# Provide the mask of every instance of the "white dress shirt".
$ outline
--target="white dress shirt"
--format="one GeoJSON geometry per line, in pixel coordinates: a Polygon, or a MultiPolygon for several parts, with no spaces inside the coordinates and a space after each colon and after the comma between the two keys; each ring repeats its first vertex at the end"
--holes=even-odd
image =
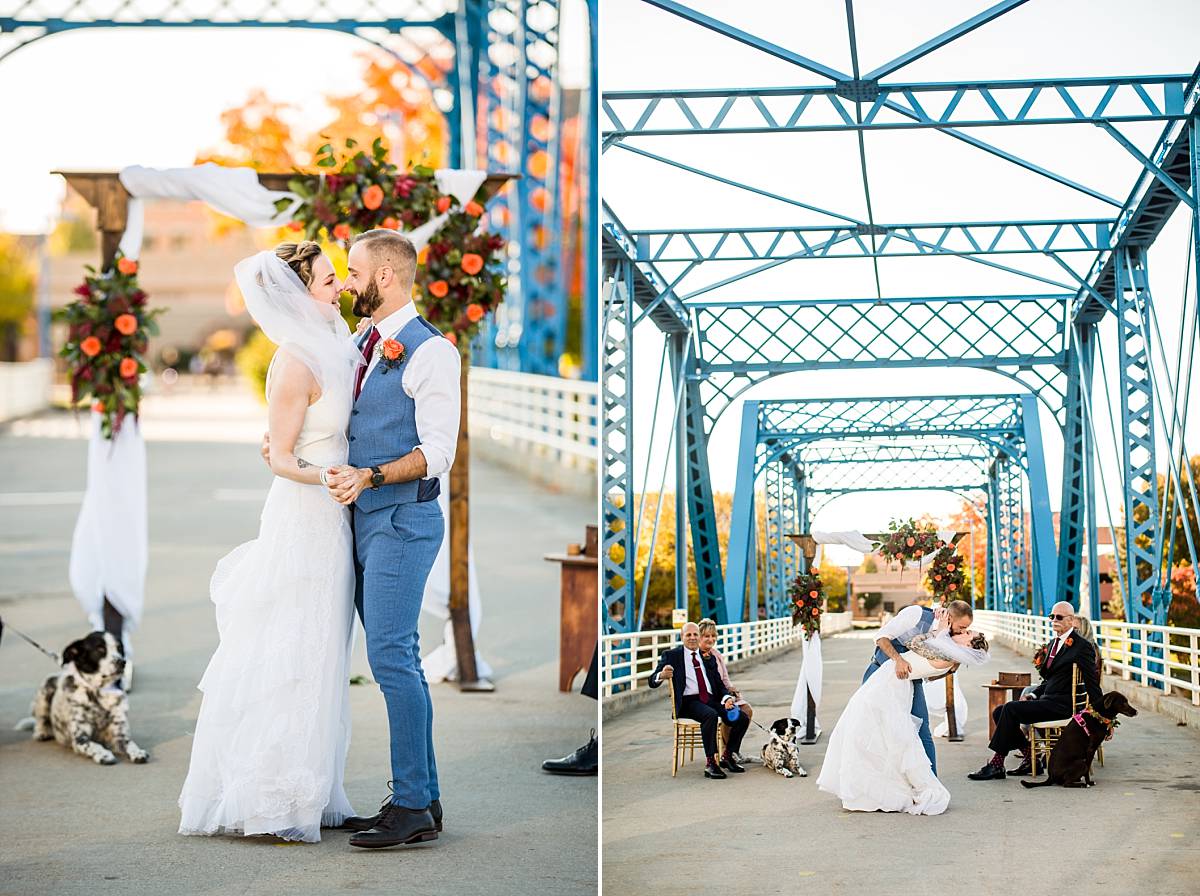
{"type": "Polygon", "coordinates": [[[1058,643],[1056,649],[1052,641],[1049,649],[1054,652],[1056,662],[1064,647],[1066,641],[1073,633],[1075,629],[1071,628],[1055,639],[1058,643]]]}
{"type": "MultiPolygon", "coordinates": [[[[920,624],[923,607],[914,604],[904,608],[879,629],[877,639],[882,638],[892,639],[899,638],[914,629],[920,624]]],[[[938,620],[936,616],[929,630],[930,634],[939,632],[944,626],[944,620],[938,620]]]]}
{"type": "MultiPolygon", "coordinates": [[[[403,390],[415,403],[415,422],[421,451],[427,463],[426,478],[433,478],[448,472],[454,460],[460,420],[460,391],[461,359],[457,349],[448,339],[435,337],[427,340],[407,355],[404,363],[403,390]]],[[[411,301],[376,324],[381,340],[391,339],[418,314],[415,304],[411,301]]],[[[380,355],[376,349],[367,366],[364,385],[378,364],[380,355]]],[[[355,341],[360,345],[367,336],[361,334],[355,341]]]]}

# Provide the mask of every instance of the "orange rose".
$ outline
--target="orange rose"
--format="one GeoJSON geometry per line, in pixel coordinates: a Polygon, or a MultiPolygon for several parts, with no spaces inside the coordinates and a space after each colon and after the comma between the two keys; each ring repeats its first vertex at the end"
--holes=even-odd
{"type": "Polygon", "coordinates": [[[291,230],[295,232],[299,232],[304,229],[304,225],[299,221],[292,221],[286,226],[291,230]]]}
{"type": "Polygon", "coordinates": [[[131,379],[137,375],[138,371],[138,362],[132,358],[128,357],[121,360],[119,367],[119,372],[121,377],[127,379],[131,379]]]}
{"type": "Polygon", "coordinates": [[[395,361],[403,354],[404,350],[403,344],[393,339],[388,339],[383,341],[381,350],[383,357],[388,360],[395,361]]]}
{"type": "Polygon", "coordinates": [[[480,255],[473,253],[465,253],[462,258],[461,265],[462,269],[469,275],[473,276],[481,271],[483,266],[483,259],[480,255]]]}
{"type": "Polygon", "coordinates": [[[93,411],[99,413],[103,413],[105,409],[104,405],[101,401],[97,401],[93,403],[92,408],[93,411]]]}
{"type": "Polygon", "coordinates": [[[949,586],[949,590],[952,591],[956,591],[957,589],[957,585],[952,583],[949,586]]]}
{"type": "Polygon", "coordinates": [[[813,590],[809,592],[809,596],[813,598],[819,597],[818,596],[818,591],[814,590],[813,590]]]}
{"type": "Polygon", "coordinates": [[[478,322],[485,314],[483,307],[476,303],[469,303],[466,308],[466,315],[469,321],[473,323],[478,322]]]}
{"type": "Polygon", "coordinates": [[[372,184],[363,191],[362,197],[363,205],[369,210],[376,210],[383,204],[384,192],[380,186],[372,184]]]}
{"type": "Polygon", "coordinates": [[[467,215],[474,217],[481,217],[484,210],[480,204],[472,200],[467,203],[464,210],[467,215]]]}
{"type": "Polygon", "coordinates": [[[136,317],[131,314],[126,313],[120,315],[115,319],[114,324],[115,328],[123,335],[128,336],[134,334],[139,326],[136,317]]]}
{"type": "Polygon", "coordinates": [[[1072,638],[1068,638],[1065,643],[1065,645],[1069,647],[1073,645],[1073,640],[1072,638]]]}
{"type": "Polygon", "coordinates": [[[907,537],[906,542],[907,546],[911,547],[915,545],[916,541],[914,537],[907,537]]]}
{"type": "Polygon", "coordinates": [[[452,198],[449,196],[440,196],[436,202],[436,209],[440,214],[448,211],[452,202],[452,198]]]}
{"type": "Polygon", "coordinates": [[[380,226],[385,229],[395,230],[399,229],[399,223],[395,217],[388,216],[381,222],[380,226]]]}
{"type": "Polygon", "coordinates": [[[448,284],[443,280],[432,281],[428,286],[428,290],[430,294],[437,298],[444,298],[448,293],[448,284]]]}
{"type": "Polygon", "coordinates": [[[953,572],[956,568],[954,564],[948,564],[947,569],[949,572],[953,572]]]}
{"type": "Polygon", "coordinates": [[[80,348],[84,355],[91,357],[98,355],[101,350],[101,342],[96,336],[90,336],[82,341],[80,348]]]}
{"type": "Polygon", "coordinates": [[[453,332],[448,332],[444,334],[446,339],[450,341],[452,345],[457,346],[458,342],[457,335],[453,332]]]}
{"type": "Polygon", "coordinates": [[[814,607],[812,610],[811,615],[815,617],[819,615],[820,611],[819,608],[814,607]]]}
{"type": "Polygon", "coordinates": [[[942,576],[940,575],[934,575],[934,580],[938,582],[942,581],[942,576]]]}
{"type": "Polygon", "coordinates": [[[127,275],[131,275],[136,273],[138,269],[138,264],[135,260],[123,257],[118,261],[117,266],[120,273],[127,275]]]}
{"type": "Polygon", "coordinates": [[[349,225],[345,223],[338,223],[333,229],[333,234],[334,238],[340,241],[346,241],[350,239],[351,233],[349,225]]]}

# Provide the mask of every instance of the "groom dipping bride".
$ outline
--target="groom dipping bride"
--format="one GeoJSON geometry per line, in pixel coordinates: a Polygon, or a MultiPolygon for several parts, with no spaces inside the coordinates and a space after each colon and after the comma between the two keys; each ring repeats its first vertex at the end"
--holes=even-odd
{"type": "Polygon", "coordinates": [[[963,601],[954,601],[938,611],[915,605],[906,608],[880,630],[876,651],[865,673],[861,687],[852,696],[831,734],[817,787],[839,797],[845,810],[903,812],[911,814],[941,814],[949,804],[949,793],[936,776],[936,759],[922,684],[924,680],[935,680],[961,665],[980,665],[988,660],[987,639],[968,628],[974,616],[971,607],[963,601]]]}

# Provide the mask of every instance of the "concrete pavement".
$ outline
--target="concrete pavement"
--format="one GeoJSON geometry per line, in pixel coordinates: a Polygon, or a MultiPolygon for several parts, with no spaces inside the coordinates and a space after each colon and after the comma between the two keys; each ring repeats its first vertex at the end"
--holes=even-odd
{"type": "MultiPolygon", "coordinates": [[[[970,703],[964,743],[937,742],[939,771],[953,797],[947,813],[934,817],[845,812],[835,798],[815,788],[828,735],[859,681],[871,651],[872,632],[842,634],[823,641],[824,693],[819,716],[826,730],[817,745],[799,748],[808,777],[786,780],[755,764],[744,774],[721,781],[705,780],[699,758],[671,778],[670,713],[664,697],[605,720],[603,774],[604,896],[724,894],[851,894],[935,892],[977,894],[1092,892],[1162,896],[1195,892],[1200,856],[1195,834],[1200,825],[1200,734],[1148,711],[1125,721],[1106,750],[1106,768],[1096,768],[1097,787],[1085,790],[1025,790],[1012,778],[999,782],[969,782],[965,776],[988,759],[985,683],[1001,670],[1027,671],[1029,659],[997,646],[990,666],[960,676],[970,703]]],[[[802,658],[799,649],[733,675],[764,725],[787,714],[802,658]]],[[[742,752],[755,756],[767,737],[752,725],[742,752]]]]}
{"type": "MultiPolygon", "coordinates": [[[[485,607],[478,647],[495,669],[495,694],[462,694],[452,685],[434,686],[435,721],[447,827],[437,844],[417,849],[364,852],[348,847],[345,833],[331,832],[317,845],[285,844],[266,839],[178,837],[176,799],[185,774],[200,694],[194,689],[217,641],[207,582],[217,558],[255,534],[269,476],[247,439],[260,430],[243,403],[238,402],[229,442],[190,440],[188,428],[149,444],[150,560],[145,619],[135,638],[136,678],[130,706],[135,737],[153,756],[148,766],[99,767],[54,744],[35,743],[11,726],[27,713],[34,686],[55,667],[11,633],[0,645],[0,894],[277,894],[281,893],[594,894],[597,881],[597,779],[543,775],[540,760],[563,755],[585,741],[596,722],[595,702],[557,690],[558,569],[541,556],[583,538],[584,526],[595,517],[592,501],[550,493],[487,464],[473,464],[473,532],[485,607]]],[[[56,651],[88,628],[69,590],[66,559],[84,480],[85,446],[59,416],[0,434],[0,615],[56,651]]],[[[373,812],[387,791],[386,709],[374,684],[352,688],[354,735],[347,772],[347,789],[357,811],[373,812]]],[[[425,645],[440,641],[441,622],[428,618],[421,626],[425,645]]],[[[370,675],[360,649],[354,671],[370,675]]],[[[161,433],[172,429],[164,414],[157,425],[161,433]]]]}

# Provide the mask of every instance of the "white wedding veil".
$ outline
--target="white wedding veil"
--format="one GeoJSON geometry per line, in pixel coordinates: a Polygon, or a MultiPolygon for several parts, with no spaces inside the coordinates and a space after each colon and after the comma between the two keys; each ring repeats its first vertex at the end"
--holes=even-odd
{"type": "Polygon", "coordinates": [[[339,314],[326,311],[314,300],[294,270],[270,249],[242,260],[235,266],[234,273],[248,312],[267,337],[280,348],[306,365],[314,376],[321,391],[340,390],[349,395],[357,367],[366,362],[351,340],[349,327],[339,314]]]}
{"type": "Polygon", "coordinates": [[[945,659],[966,666],[981,666],[990,659],[989,651],[965,646],[953,640],[949,630],[944,630],[935,637],[925,641],[926,645],[930,647],[945,659]]]}

